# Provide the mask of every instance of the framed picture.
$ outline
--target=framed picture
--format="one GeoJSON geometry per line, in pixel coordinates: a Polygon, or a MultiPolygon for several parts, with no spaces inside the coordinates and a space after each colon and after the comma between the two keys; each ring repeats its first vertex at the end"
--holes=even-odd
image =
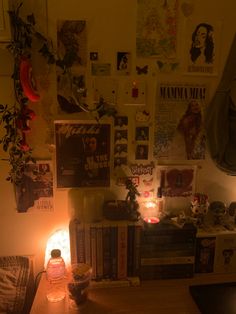
{"type": "Polygon", "coordinates": [[[185,37],[184,58],[185,62],[184,67],[184,71],[186,74],[211,75],[216,75],[218,70],[219,55],[220,39],[220,23],[212,21],[205,21],[205,19],[199,20],[194,20],[190,19],[186,21],[185,32],[185,37]]]}
{"type": "Polygon", "coordinates": [[[91,121],[62,120],[64,121],[55,121],[55,132],[56,154],[56,188],[99,187],[105,187],[110,186],[110,152],[111,146],[110,141],[111,135],[111,125],[108,123],[100,124],[91,121]]]}

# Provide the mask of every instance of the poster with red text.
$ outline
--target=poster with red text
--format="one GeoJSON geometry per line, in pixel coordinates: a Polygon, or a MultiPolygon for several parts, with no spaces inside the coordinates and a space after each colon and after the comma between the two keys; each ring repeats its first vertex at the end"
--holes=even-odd
{"type": "Polygon", "coordinates": [[[203,84],[175,83],[160,83],[157,88],[157,92],[155,112],[154,139],[154,157],[157,159],[180,160],[201,160],[205,159],[206,140],[204,126],[204,122],[205,108],[207,96],[207,86],[203,84]]]}

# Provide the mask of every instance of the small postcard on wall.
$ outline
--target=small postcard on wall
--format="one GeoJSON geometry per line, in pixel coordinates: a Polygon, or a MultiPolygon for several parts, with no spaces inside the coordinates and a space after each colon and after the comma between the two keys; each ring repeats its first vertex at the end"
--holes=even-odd
{"type": "Polygon", "coordinates": [[[54,210],[53,199],[53,178],[52,163],[50,160],[42,161],[38,161],[35,163],[31,163],[26,165],[22,180],[20,184],[15,187],[16,191],[16,195],[17,209],[18,212],[51,212],[54,210]]]}
{"type": "Polygon", "coordinates": [[[64,120],[60,121],[55,121],[56,163],[56,188],[99,187],[105,187],[110,186],[110,151],[111,147],[110,142],[111,124],[107,123],[99,124],[92,121],[64,120]]]}

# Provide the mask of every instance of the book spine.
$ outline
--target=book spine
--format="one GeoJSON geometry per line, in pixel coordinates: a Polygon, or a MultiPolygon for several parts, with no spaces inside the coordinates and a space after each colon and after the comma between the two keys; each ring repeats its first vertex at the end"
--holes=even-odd
{"type": "Polygon", "coordinates": [[[116,280],[117,278],[117,271],[118,253],[118,245],[117,247],[118,241],[118,228],[116,225],[112,225],[110,229],[110,245],[111,251],[110,249],[111,259],[111,273],[110,275],[111,279],[116,280]]]}
{"type": "Polygon", "coordinates": [[[92,266],[91,261],[91,243],[90,228],[90,224],[88,224],[86,223],[84,228],[85,234],[85,260],[86,264],[87,264],[92,266]]]}
{"type": "Polygon", "coordinates": [[[138,276],[140,271],[140,258],[141,240],[141,235],[142,229],[141,225],[135,225],[134,245],[134,257],[133,268],[134,266],[133,272],[133,276],[138,276]]]}
{"type": "Polygon", "coordinates": [[[69,226],[69,231],[70,245],[71,263],[72,264],[74,264],[78,262],[77,249],[77,227],[78,221],[75,219],[74,219],[70,221],[69,226]]]}
{"type": "Polygon", "coordinates": [[[121,224],[123,225],[118,225],[118,261],[117,278],[119,279],[123,279],[127,278],[127,225],[125,225],[121,224]]]}
{"type": "Polygon", "coordinates": [[[103,240],[102,234],[103,230],[102,226],[98,226],[97,228],[96,239],[96,250],[97,254],[96,255],[97,261],[97,265],[96,270],[97,270],[96,274],[96,278],[98,279],[102,279],[103,275],[103,245],[102,238],[103,240]]]}
{"type": "Polygon", "coordinates": [[[110,226],[106,225],[104,225],[103,228],[103,278],[107,279],[111,277],[111,262],[112,264],[111,257],[111,230],[110,226]]]}
{"type": "Polygon", "coordinates": [[[82,223],[78,223],[77,226],[77,247],[78,263],[85,263],[85,239],[84,228],[84,224],[82,223]]]}
{"type": "Polygon", "coordinates": [[[135,238],[134,240],[135,234],[135,225],[133,224],[129,224],[128,227],[128,236],[127,243],[128,241],[127,256],[127,276],[130,277],[134,275],[134,266],[133,268],[134,260],[134,244],[135,238]]]}
{"type": "Polygon", "coordinates": [[[97,264],[96,251],[97,246],[96,243],[96,235],[97,237],[96,230],[96,226],[92,225],[91,226],[90,230],[91,244],[91,257],[92,273],[92,278],[95,279],[96,279],[97,270],[96,269],[97,264]]]}

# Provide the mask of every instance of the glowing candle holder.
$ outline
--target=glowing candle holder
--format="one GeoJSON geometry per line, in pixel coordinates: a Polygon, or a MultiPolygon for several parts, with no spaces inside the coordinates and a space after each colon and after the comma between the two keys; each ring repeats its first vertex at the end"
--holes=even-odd
{"type": "Polygon", "coordinates": [[[144,226],[147,227],[149,227],[157,225],[160,221],[159,216],[158,218],[159,214],[157,203],[156,200],[150,200],[143,203],[143,213],[142,217],[144,222],[144,226]]]}
{"type": "Polygon", "coordinates": [[[143,219],[145,223],[152,224],[158,224],[160,221],[161,220],[157,217],[144,217],[143,219]]]}

